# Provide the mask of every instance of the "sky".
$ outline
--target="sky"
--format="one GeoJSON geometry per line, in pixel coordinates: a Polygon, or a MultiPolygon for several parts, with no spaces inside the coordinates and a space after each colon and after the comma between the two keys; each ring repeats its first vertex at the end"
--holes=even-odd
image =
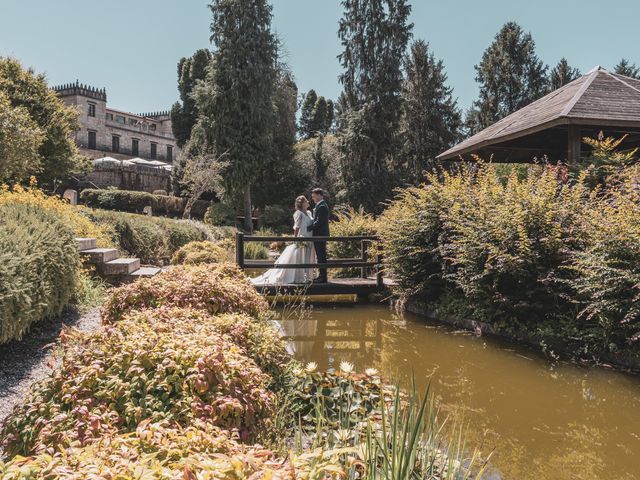
{"type": "MultiPolygon", "coordinates": [[[[45,74],[52,85],[75,81],[106,88],[110,107],[138,113],[168,109],[178,98],[176,64],[181,57],[191,55],[197,48],[210,47],[209,36],[210,13],[204,0],[0,0],[0,56],[12,56],[21,60],[23,64],[45,74]]],[[[478,94],[474,67],[504,22],[513,20],[532,33],[540,59],[553,66],[563,56],[585,73],[597,65],[611,69],[623,56],[640,64],[640,27],[640,0],[619,0],[612,2],[589,0],[413,0],[411,20],[414,24],[413,36],[429,42],[437,57],[443,59],[450,83],[461,107],[467,109],[478,94]]],[[[341,89],[338,78],[341,69],[336,56],[342,51],[337,35],[338,21],[342,12],[339,0],[271,0],[273,7],[273,28],[284,42],[288,61],[301,93],[313,88],[320,94],[335,100],[341,89]]]]}

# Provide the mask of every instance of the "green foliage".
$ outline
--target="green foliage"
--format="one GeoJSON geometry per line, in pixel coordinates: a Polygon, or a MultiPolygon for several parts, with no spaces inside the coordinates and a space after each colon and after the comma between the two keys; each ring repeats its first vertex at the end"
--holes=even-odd
{"type": "Polygon", "coordinates": [[[263,215],[263,222],[266,227],[275,228],[291,227],[292,221],[292,213],[293,207],[287,207],[283,205],[269,205],[265,207],[263,215]]]}
{"type": "MultiPolygon", "coordinates": [[[[32,70],[25,70],[17,60],[9,58],[0,58],[0,91],[8,100],[13,109],[20,109],[21,122],[28,122],[23,113],[28,113],[31,120],[28,124],[30,128],[23,141],[31,137],[31,141],[42,135],[42,141],[39,145],[38,155],[42,162],[29,162],[29,168],[23,169],[20,180],[25,180],[32,175],[37,175],[41,183],[52,188],[55,180],[67,179],[70,175],[85,171],[89,166],[88,159],[80,154],[73,138],[74,133],[78,127],[77,121],[78,113],[74,107],[66,106],[48,86],[43,74],[36,75],[32,70]],[[38,133],[33,128],[35,123],[38,133]]],[[[2,129],[7,135],[11,131],[10,126],[2,129]]],[[[30,148],[35,147],[35,143],[31,143],[30,148]]],[[[24,154],[29,157],[29,150],[24,154]]]]}
{"type": "Polygon", "coordinates": [[[341,131],[341,170],[343,184],[349,188],[345,193],[347,203],[355,207],[362,205],[369,211],[379,210],[379,203],[390,197],[394,185],[393,174],[400,147],[398,136],[401,112],[402,63],[413,25],[409,23],[410,5],[404,0],[389,0],[372,2],[361,0],[343,0],[344,13],[339,23],[338,34],[344,49],[339,58],[344,70],[340,77],[344,90],[344,110],[340,114],[341,131]]]}
{"type": "Polygon", "coordinates": [[[467,122],[471,133],[476,133],[546,94],[548,89],[547,68],[535,53],[535,43],[530,33],[525,33],[516,22],[507,22],[498,33],[493,42],[484,53],[481,61],[476,67],[476,80],[480,86],[479,98],[474,103],[467,122]]]}
{"type": "Polygon", "coordinates": [[[402,156],[408,179],[419,181],[423,178],[423,171],[430,170],[434,167],[436,156],[451,147],[459,138],[462,121],[461,113],[453,94],[453,89],[446,85],[447,79],[442,60],[436,60],[427,43],[418,39],[412,45],[404,60],[406,75],[402,93],[403,99],[403,113],[401,135],[403,143],[402,156]]]}
{"type": "Polygon", "coordinates": [[[264,260],[269,259],[269,247],[261,242],[246,242],[244,245],[245,255],[245,259],[264,260]]]}
{"type": "Polygon", "coordinates": [[[77,276],[76,286],[73,298],[73,303],[82,311],[101,306],[106,298],[109,286],[103,279],[95,275],[89,270],[82,270],[77,276]]]}
{"type": "Polygon", "coordinates": [[[61,364],[48,379],[34,386],[30,397],[16,409],[5,423],[1,434],[4,451],[9,455],[27,455],[46,447],[56,450],[74,444],[83,446],[98,438],[117,433],[133,432],[143,421],[156,422],[170,421],[174,425],[189,427],[196,419],[229,430],[237,428],[241,439],[245,440],[254,435],[262,419],[268,416],[272,408],[273,396],[267,389],[269,378],[228,336],[222,335],[216,323],[203,318],[197,311],[175,309],[167,312],[150,310],[126,315],[115,324],[91,334],[67,330],[62,337],[63,356],[61,364]]]}
{"type": "Polygon", "coordinates": [[[186,244],[176,251],[172,257],[171,262],[174,265],[182,265],[214,264],[233,260],[232,254],[216,244],[209,241],[194,241],[186,244]]]}
{"type": "Polygon", "coordinates": [[[551,70],[549,79],[551,92],[563,86],[580,77],[581,73],[579,69],[571,67],[568,63],[567,59],[563,57],[555,67],[551,70]]]}
{"type": "Polygon", "coordinates": [[[228,226],[235,225],[236,221],[236,214],[235,209],[222,202],[210,204],[204,216],[204,222],[210,225],[217,226],[228,226]]]}
{"type": "Polygon", "coordinates": [[[626,179],[606,193],[603,197],[594,200],[595,204],[584,211],[582,219],[583,244],[571,251],[571,260],[568,267],[573,274],[568,283],[572,287],[574,294],[572,298],[580,307],[578,318],[587,334],[582,335],[600,351],[617,351],[630,347],[637,348],[640,335],[640,197],[637,188],[637,182],[640,177],[640,171],[637,166],[628,170],[626,179]]]}
{"type": "Polygon", "coordinates": [[[0,90],[0,182],[19,182],[29,177],[29,175],[39,171],[41,167],[41,159],[39,150],[44,140],[44,133],[33,120],[30,116],[28,111],[23,107],[12,107],[8,97],[0,90]]]}
{"type": "Polygon", "coordinates": [[[72,230],[53,212],[48,211],[36,205],[22,204],[0,204],[0,344],[15,339],[20,339],[32,324],[50,316],[59,314],[71,299],[74,291],[79,264],[79,257],[72,230]]]}
{"type": "Polygon", "coordinates": [[[617,139],[613,137],[605,137],[601,131],[597,138],[584,137],[582,141],[591,147],[591,156],[578,164],[570,166],[574,173],[583,178],[586,183],[592,187],[600,186],[602,187],[613,186],[624,177],[626,168],[636,163],[638,150],[637,148],[630,150],[620,151],[620,147],[626,138],[626,135],[617,139]]]}
{"type": "Polygon", "coordinates": [[[327,135],[300,141],[295,146],[295,157],[296,165],[309,175],[307,190],[319,186],[323,189],[334,204],[345,202],[346,191],[343,187],[341,181],[342,181],[340,160],[339,141],[338,137],[334,135],[327,135]]]}
{"type": "Polygon", "coordinates": [[[631,63],[628,59],[622,58],[618,64],[614,68],[614,72],[617,74],[626,76],[631,77],[636,79],[640,79],[640,67],[637,67],[635,63],[631,63]]]}
{"type": "Polygon", "coordinates": [[[311,89],[304,96],[302,103],[300,120],[299,125],[299,132],[303,139],[307,139],[315,137],[319,135],[325,135],[330,132],[334,118],[334,106],[332,100],[327,100],[322,96],[318,97],[315,90],[311,89]]]}
{"type": "MultiPolygon", "coordinates": [[[[110,189],[85,189],[80,194],[81,201],[88,207],[135,213],[142,213],[145,207],[150,206],[154,215],[163,215],[173,217],[181,217],[184,213],[187,202],[185,198],[173,196],[153,194],[146,192],[110,189]]],[[[191,216],[198,218],[202,218],[211,203],[209,202],[197,200],[191,209],[191,216]]]]}
{"type": "Polygon", "coordinates": [[[233,196],[244,196],[245,229],[252,231],[251,219],[252,209],[251,193],[252,187],[265,171],[263,167],[272,150],[274,109],[273,101],[276,79],[276,41],[270,30],[271,20],[271,6],[264,0],[213,0],[209,6],[213,15],[211,26],[211,39],[216,48],[213,57],[213,62],[208,68],[206,79],[198,84],[194,90],[193,97],[199,113],[199,119],[190,139],[201,153],[224,152],[229,163],[223,175],[226,191],[233,196]]]}
{"type": "Polygon", "coordinates": [[[108,323],[119,320],[128,312],[150,308],[167,307],[177,307],[203,309],[211,314],[230,313],[243,313],[258,316],[266,311],[267,305],[264,299],[259,295],[240,270],[234,264],[220,264],[218,265],[180,266],[174,267],[157,275],[117,289],[105,304],[103,311],[103,321],[108,323]]]}
{"type": "MultiPolygon", "coordinates": [[[[371,215],[367,213],[361,208],[357,210],[351,207],[346,209],[336,211],[330,227],[333,236],[362,236],[377,235],[377,227],[375,218],[371,215]]],[[[361,258],[361,241],[354,242],[327,242],[329,258],[361,258]]],[[[360,268],[343,268],[332,271],[336,277],[352,278],[360,276],[361,272],[360,268]]],[[[373,260],[376,254],[375,246],[367,242],[365,248],[370,260],[373,260]]]]}
{"type": "Polygon", "coordinates": [[[87,217],[108,231],[115,245],[125,254],[139,258],[143,264],[163,265],[168,263],[174,252],[187,243],[194,241],[200,241],[206,238],[205,233],[199,228],[193,224],[185,221],[118,212],[113,212],[101,210],[85,210],[87,217]]]}

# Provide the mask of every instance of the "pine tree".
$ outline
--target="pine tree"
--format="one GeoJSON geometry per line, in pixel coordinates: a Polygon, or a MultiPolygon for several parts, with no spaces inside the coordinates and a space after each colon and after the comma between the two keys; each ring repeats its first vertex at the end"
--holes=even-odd
{"type": "Polygon", "coordinates": [[[318,97],[314,90],[310,90],[304,97],[301,109],[300,126],[299,131],[302,138],[305,139],[313,138],[319,135],[326,135],[331,129],[334,117],[334,109],[333,102],[322,96],[318,97]]]}
{"type": "Polygon", "coordinates": [[[633,64],[627,59],[624,58],[615,66],[614,71],[617,74],[626,76],[631,77],[636,79],[640,79],[640,69],[634,62],[633,64]]]}
{"type": "Polygon", "coordinates": [[[207,68],[211,62],[211,52],[207,49],[200,49],[195,52],[193,56],[188,58],[182,57],[179,62],[177,70],[178,76],[178,89],[180,96],[180,101],[175,103],[172,107],[171,112],[172,130],[178,147],[183,148],[191,136],[191,131],[197,119],[197,109],[194,101],[191,97],[191,93],[198,80],[204,80],[207,72],[207,68]]]}
{"type": "Polygon", "coordinates": [[[525,33],[519,25],[514,22],[508,22],[500,30],[492,43],[484,53],[480,64],[476,65],[476,80],[480,85],[479,99],[475,101],[466,122],[475,124],[470,128],[475,131],[485,128],[546,94],[548,90],[547,67],[538,57],[535,51],[535,43],[530,33],[525,33]]]}
{"type": "Polygon", "coordinates": [[[211,39],[216,48],[204,82],[199,82],[194,91],[195,100],[199,115],[197,128],[198,148],[224,154],[228,165],[223,173],[226,195],[235,197],[242,193],[246,230],[252,232],[252,185],[262,176],[272,148],[274,111],[273,100],[276,77],[276,40],[270,29],[272,16],[271,7],[266,0],[213,0],[209,6],[212,12],[211,39]]]}
{"type": "Polygon", "coordinates": [[[579,69],[571,67],[568,63],[567,59],[563,57],[559,62],[552,70],[550,74],[550,90],[553,91],[567,84],[581,76],[581,73],[579,69]]]}
{"type": "Polygon", "coordinates": [[[411,8],[405,0],[342,0],[344,12],[339,24],[339,35],[343,48],[339,59],[344,70],[340,77],[344,92],[345,111],[341,112],[341,170],[343,177],[343,184],[348,186],[347,201],[355,207],[361,205],[370,210],[378,209],[381,201],[389,197],[394,186],[393,173],[400,149],[398,134],[401,110],[402,70],[402,59],[407,47],[413,25],[408,20],[411,8]]]}
{"type": "Polygon", "coordinates": [[[423,170],[432,168],[437,155],[449,148],[459,139],[462,121],[461,113],[453,96],[453,89],[446,84],[447,78],[442,60],[436,60],[427,43],[422,40],[417,40],[412,45],[404,60],[406,76],[403,89],[403,117],[401,135],[403,142],[403,157],[409,178],[415,181],[421,179],[423,170]]]}
{"type": "Polygon", "coordinates": [[[300,118],[300,129],[299,127],[300,135],[304,138],[310,138],[312,135],[313,110],[318,99],[315,90],[311,89],[304,96],[302,102],[300,118]]]}

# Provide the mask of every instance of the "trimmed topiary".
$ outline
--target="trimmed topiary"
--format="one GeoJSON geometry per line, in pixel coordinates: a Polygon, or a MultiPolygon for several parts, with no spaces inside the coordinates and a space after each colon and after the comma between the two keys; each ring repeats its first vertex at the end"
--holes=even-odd
{"type": "Polygon", "coordinates": [[[230,260],[230,253],[213,242],[204,241],[198,242],[191,242],[178,249],[174,254],[171,261],[172,265],[178,265],[183,264],[187,265],[210,264],[215,264],[230,260]]]}

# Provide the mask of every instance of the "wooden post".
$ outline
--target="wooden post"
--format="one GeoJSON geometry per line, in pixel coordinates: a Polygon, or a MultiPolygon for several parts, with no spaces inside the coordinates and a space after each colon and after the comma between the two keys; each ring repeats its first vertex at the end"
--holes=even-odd
{"type": "Polygon", "coordinates": [[[581,131],[580,126],[571,124],[568,127],[568,137],[567,158],[567,162],[571,165],[577,164],[580,160],[581,152],[581,131]]]}
{"type": "Polygon", "coordinates": [[[383,257],[382,253],[378,253],[376,257],[377,268],[376,273],[376,286],[380,289],[384,288],[383,271],[383,257]]]}
{"type": "Polygon", "coordinates": [[[244,269],[244,233],[240,232],[236,232],[236,262],[238,266],[242,269],[244,269]]]}
{"type": "MultiPolygon", "coordinates": [[[[366,241],[362,239],[361,244],[361,258],[363,263],[367,262],[367,258],[366,241]]],[[[361,278],[365,279],[366,277],[367,279],[367,267],[363,266],[362,268],[361,266],[361,278]]]]}

